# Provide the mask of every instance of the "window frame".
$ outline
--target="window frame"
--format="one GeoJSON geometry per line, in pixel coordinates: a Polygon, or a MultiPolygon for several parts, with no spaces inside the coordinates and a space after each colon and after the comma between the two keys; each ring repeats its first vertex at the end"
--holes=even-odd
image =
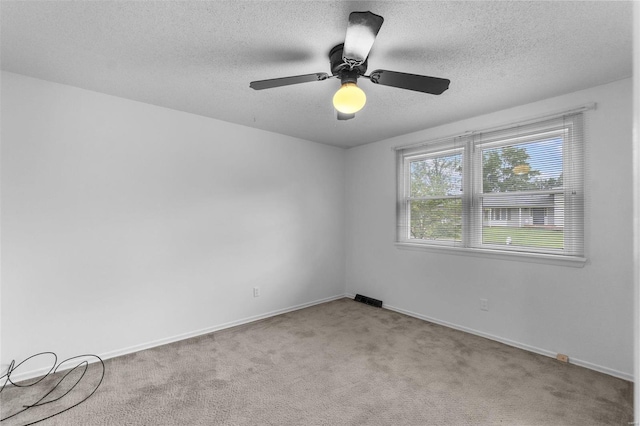
{"type": "MultiPolygon", "coordinates": [[[[586,262],[585,254],[584,227],[586,207],[584,193],[584,152],[583,115],[580,111],[572,114],[560,115],[526,124],[524,131],[517,125],[501,128],[497,131],[470,132],[459,136],[424,143],[404,148],[397,148],[397,160],[396,247],[403,249],[411,249],[452,252],[458,254],[475,255],[577,266],[583,266],[586,262]],[[416,158],[442,156],[449,152],[462,152],[463,191],[460,197],[462,201],[462,226],[461,241],[422,240],[411,238],[410,219],[410,197],[411,183],[410,162],[416,158]],[[484,208],[482,204],[482,198],[501,196],[546,195],[563,193],[563,249],[541,248],[482,243],[484,208]],[[572,178],[563,180],[563,190],[530,190],[507,192],[483,193],[482,156],[483,149],[516,145],[552,139],[562,135],[563,145],[563,176],[568,176],[566,172],[570,167],[572,178]]],[[[507,218],[510,212],[504,212],[507,218]]]]}

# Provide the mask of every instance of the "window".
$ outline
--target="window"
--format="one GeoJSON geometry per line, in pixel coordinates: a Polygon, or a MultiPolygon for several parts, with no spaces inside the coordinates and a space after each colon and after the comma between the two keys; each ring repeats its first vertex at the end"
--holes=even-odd
{"type": "Polygon", "coordinates": [[[579,258],[584,255],[583,229],[584,216],[582,114],[576,112],[559,117],[490,131],[473,133],[412,147],[398,149],[398,156],[397,243],[434,247],[451,247],[465,249],[481,249],[488,252],[513,252],[528,254],[546,254],[579,258]]]}
{"type": "Polygon", "coordinates": [[[462,160],[463,154],[459,149],[449,151],[441,151],[433,155],[428,154],[410,158],[407,163],[409,170],[408,182],[409,188],[408,196],[410,224],[409,230],[410,238],[423,240],[460,241],[462,233],[462,160]]]}

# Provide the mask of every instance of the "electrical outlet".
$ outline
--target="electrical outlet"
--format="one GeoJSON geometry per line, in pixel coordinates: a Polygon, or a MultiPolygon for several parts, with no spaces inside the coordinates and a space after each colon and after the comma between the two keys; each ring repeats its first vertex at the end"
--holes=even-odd
{"type": "Polygon", "coordinates": [[[254,287],[253,290],[253,296],[255,297],[259,297],[260,295],[260,288],[258,287],[254,287]]]}
{"type": "Polygon", "coordinates": [[[482,297],[480,300],[480,309],[484,311],[488,311],[489,310],[489,306],[488,299],[484,299],[482,297]]]}

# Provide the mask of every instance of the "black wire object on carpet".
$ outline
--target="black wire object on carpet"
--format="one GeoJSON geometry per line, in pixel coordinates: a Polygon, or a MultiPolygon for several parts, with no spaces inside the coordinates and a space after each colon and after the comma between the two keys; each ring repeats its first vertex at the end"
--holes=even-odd
{"type": "Polygon", "coordinates": [[[57,355],[52,352],[41,352],[27,358],[16,365],[15,360],[11,361],[6,374],[0,377],[0,381],[5,379],[0,388],[0,394],[4,391],[8,383],[12,385],[12,391],[24,393],[28,395],[18,394],[18,401],[24,397],[29,399],[33,402],[22,403],[20,408],[4,417],[0,418],[0,422],[11,419],[25,421],[24,417],[29,411],[58,401],[62,401],[62,409],[52,414],[48,413],[43,418],[26,420],[25,426],[35,424],[63,413],[81,404],[94,394],[103,381],[105,373],[105,366],[103,360],[96,355],[89,354],[72,357],[57,364],[57,355]],[[53,356],[53,362],[49,371],[43,376],[32,382],[26,381],[16,383],[10,379],[13,372],[26,362],[32,359],[46,356],[53,356]],[[89,367],[90,361],[99,361],[100,379],[94,386],[86,390],[88,394],[78,401],[67,398],[69,406],[65,406],[63,399],[68,396],[85,377],[89,367]],[[68,370],[56,381],[54,375],[60,370],[68,370]],[[27,394],[26,390],[32,388],[37,385],[43,387],[42,391],[35,389],[27,394]],[[75,359],[78,363],[71,368],[75,359]],[[45,380],[50,376],[50,380],[45,380]]]}

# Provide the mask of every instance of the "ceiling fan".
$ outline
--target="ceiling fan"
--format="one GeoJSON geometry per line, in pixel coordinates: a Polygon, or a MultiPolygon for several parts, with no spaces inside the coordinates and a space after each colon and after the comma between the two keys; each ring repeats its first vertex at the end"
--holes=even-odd
{"type": "Polygon", "coordinates": [[[260,90],[314,81],[322,81],[331,78],[340,78],[342,87],[333,96],[333,104],[337,112],[337,120],[347,120],[355,117],[355,113],[362,109],[366,102],[366,95],[357,85],[357,79],[362,76],[377,84],[438,95],[448,89],[451,80],[440,78],[378,69],[366,75],[368,56],[377,35],[384,21],[383,17],[368,11],[366,12],[352,12],[349,16],[349,20],[344,43],[333,47],[329,54],[332,76],[325,73],[316,73],[264,80],[250,82],[250,87],[256,90],[260,90]]]}

